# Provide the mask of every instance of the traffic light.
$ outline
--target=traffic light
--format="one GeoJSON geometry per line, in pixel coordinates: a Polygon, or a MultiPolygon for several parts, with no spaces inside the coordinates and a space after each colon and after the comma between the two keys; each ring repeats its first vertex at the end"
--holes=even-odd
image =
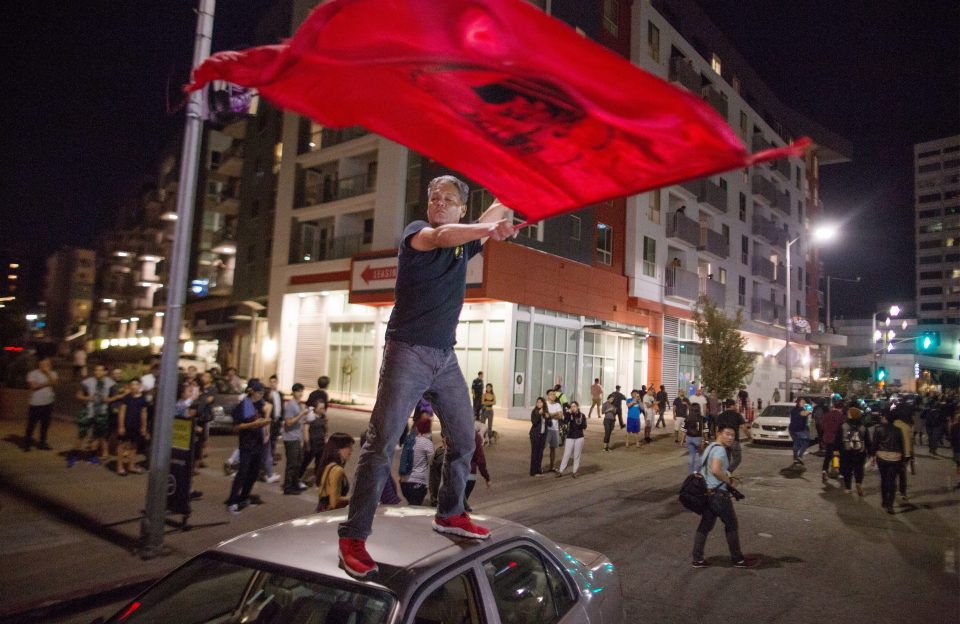
{"type": "Polygon", "coordinates": [[[940,333],[937,331],[924,331],[917,337],[916,342],[918,351],[925,352],[936,351],[940,345],[940,333]]]}
{"type": "Polygon", "coordinates": [[[876,373],[876,381],[882,383],[887,379],[887,372],[885,368],[879,367],[876,373]]]}

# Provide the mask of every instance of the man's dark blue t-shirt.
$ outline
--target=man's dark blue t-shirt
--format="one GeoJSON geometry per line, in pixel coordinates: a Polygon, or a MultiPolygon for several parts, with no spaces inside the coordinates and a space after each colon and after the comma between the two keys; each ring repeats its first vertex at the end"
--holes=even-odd
{"type": "Polygon", "coordinates": [[[413,221],[404,229],[399,256],[395,296],[396,301],[386,331],[386,339],[441,349],[451,348],[455,343],[456,330],[465,295],[467,263],[471,257],[481,252],[482,246],[478,240],[453,248],[440,248],[424,252],[417,251],[410,246],[410,239],[421,230],[430,224],[425,221],[413,221]]]}

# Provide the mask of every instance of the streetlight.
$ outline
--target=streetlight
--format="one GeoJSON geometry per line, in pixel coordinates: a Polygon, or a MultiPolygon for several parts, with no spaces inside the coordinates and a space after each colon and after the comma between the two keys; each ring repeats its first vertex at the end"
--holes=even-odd
{"type": "MultiPolygon", "coordinates": [[[[877,326],[877,320],[878,312],[874,312],[872,316],[871,349],[873,379],[876,381],[878,352],[875,349],[875,343],[886,338],[892,340],[896,335],[894,331],[890,330],[886,333],[880,331],[877,326]]],[[[900,306],[895,304],[888,309],[888,315],[884,326],[889,326],[891,318],[897,317],[901,314],[902,310],[900,306]]],[[[882,347],[880,353],[882,356],[882,347]]]]}
{"type": "MultiPolygon", "coordinates": [[[[791,383],[792,373],[792,365],[790,348],[792,329],[792,317],[791,276],[791,256],[790,251],[793,244],[800,240],[803,235],[802,233],[786,243],[786,289],[787,307],[786,340],[785,354],[786,356],[785,385],[788,401],[792,400],[792,387],[791,383]]],[[[820,224],[810,232],[811,242],[825,242],[835,237],[838,231],[837,226],[832,224],[820,224]]]]}

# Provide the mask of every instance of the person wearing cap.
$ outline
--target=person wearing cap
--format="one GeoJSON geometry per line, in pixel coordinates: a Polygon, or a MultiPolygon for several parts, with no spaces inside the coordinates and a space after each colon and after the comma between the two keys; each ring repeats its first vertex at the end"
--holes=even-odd
{"type": "Polygon", "coordinates": [[[475,445],[474,416],[468,387],[455,352],[456,332],[466,292],[466,269],[471,258],[481,253],[485,239],[501,241],[516,235],[508,209],[496,200],[474,223],[459,223],[467,213],[469,186],[454,176],[446,175],[432,179],[427,186],[426,220],[414,220],[404,228],[399,247],[394,306],[387,324],[377,397],[370,418],[367,439],[359,454],[354,491],[346,520],[339,525],[339,562],[347,574],[360,580],[377,573],[379,567],[366,549],[380,495],[390,471],[393,452],[401,437],[406,418],[425,391],[433,391],[433,406],[449,442],[442,469],[443,477],[438,494],[438,508],[432,524],[434,531],[475,539],[488,539],[490,531],[473,523],[462,502],[475,445]]]}
{"type": "Polygon", "coordinates": [[[740,437],[741,431],[745,436],[749,436],[749,432],[746,421],[741,413],[736,410],[736,401],[733,399],[726,399],[723,403],[724,410],[716,417],[716,427],[726,426],[725,427],[734,429],[734,442],[728,447],[731,456],[729,470],[730,472],[734,472],[740,464],[742,460],[742,451],[740,441],[740,437]]]}
{"type": "Polygon", "coordinates": [[[239,439],[239,466],[232,485],[230,495],[226,503],[229,512],[236,514],[251,503],[258,504],[259,498],[251,498],[251,490],[256,481],[263,457],[265,443],[269,438],[270,416],[264,412],[270,408],[270,404],[263,402],[265,387],[258,379],[251,379],[247,385],[246,395],[234,409],[233,418],[239,439]]]}

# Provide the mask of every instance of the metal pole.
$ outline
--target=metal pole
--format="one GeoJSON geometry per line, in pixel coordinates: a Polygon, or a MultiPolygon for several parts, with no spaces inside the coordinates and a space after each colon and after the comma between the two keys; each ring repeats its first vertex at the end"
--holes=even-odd
{"type": "Polygon", "coordinates": [[[786,332],[786,346],[785,350],[786,366],[786,394],[788,402],[792,401],[792,388],[791,384],[792,370],[792,366],[790,349],[792,326],[792,319],[791,312],[792,308],[791,293],[791,270],[790,249],[793,243],[799,239],[795,239],[786,243],[786,285],[787,307],[786,332]]]}
{"type": "MultiPolygon", "coordinates": [[[[831,276],[827,274],[826,278],[827,282],[826,305],[826,334],[832,334],[831,301],[831,276]]],[[[826,353],[827,359],[826,366],[828,374],[832,369],[832,350],[829,341],[826,346],[826,353]]]]}
{"type": "MultiPolygon", "coordinates": [[[[151,456],[145,515],[141,522],[142,558],[150,558],[165,554],[163,543],[173,424],[178,385],[179,337],[183,315],[198,170],[198,160],[201,138],[203,93],[198,91],[191,94],[186,109],[186,120],[178,183],[177,212],[167,289],[167,300],[163,326],[164,346],[162,354],[160,375],[157,387],[154,422],[151,445],[151,456]]],[[[209,56],[212,36],[215,0],[199,0],[199,4],[193,61],[194,68],[209,56]]]]}

